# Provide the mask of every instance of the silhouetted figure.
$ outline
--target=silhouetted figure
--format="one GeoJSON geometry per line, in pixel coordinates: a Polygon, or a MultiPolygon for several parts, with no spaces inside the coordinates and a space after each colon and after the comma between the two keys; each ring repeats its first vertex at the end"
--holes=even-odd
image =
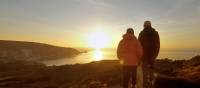
{"type": "Polygon", "coordinates": [[[123,61],[123,86],[124,88],[128,88],[128,85],[131,78],[132,82],[131,80],[132,88],[135,88],[136,80],[136,69],[140,62],[142,55],[142,48],[140,43],[137,39],[134,34],[134,30],[132,28],[128,28],[127,31],[127,33],[123,35],[123,38],[119,43],[117,51],[117,55],[120,60],[123,61]]]}
{"type": "Polygon", "coordinates": [[[160,48],[160,41],[158,32],[153,28],[152,29],[151,22],[149,21],[145,21],[144,24],[144,29],[140,32],[139,37],[139,41],[140,41],[143,48],[142,66],[143,68],[143,87],[146,88],[152,88],[153,82],[154,76],[153,78],[154,66],[155,60],[158,55],[160,48]]]}

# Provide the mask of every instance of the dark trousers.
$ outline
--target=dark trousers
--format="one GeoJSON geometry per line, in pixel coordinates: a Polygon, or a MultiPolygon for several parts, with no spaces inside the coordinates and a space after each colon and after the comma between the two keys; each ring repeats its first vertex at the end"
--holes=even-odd
{"type": "Polygon", "coordinates": [[[131,80],[132,87],[135,88],[136,80],[136,70],[137,66],[123,66],[123,88],[128,88],[129,81],[131,80]]]}
{"type": "Polygon", "coordinates": [[[145,63],[142,65],[143,69],[143,88],[153,88],[153,84],[154,74],[153,76],[154,72],[154,66],[151,65],[153,64],[145,63]]]}

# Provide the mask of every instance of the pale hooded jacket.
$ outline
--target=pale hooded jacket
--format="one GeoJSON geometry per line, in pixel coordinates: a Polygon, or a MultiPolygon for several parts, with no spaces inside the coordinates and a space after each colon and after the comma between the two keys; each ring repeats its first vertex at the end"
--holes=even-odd
{"type": "Polygon", "coordinates": [[[142,47],[140,43],[135,36],[127,33],[123,35],[123,38],[119,43],[117,50],[117,55],[119,59],[123,61],[123,65],[133,66],[137,66],[140,62],[142,57],[143,52],[142,47]]]}

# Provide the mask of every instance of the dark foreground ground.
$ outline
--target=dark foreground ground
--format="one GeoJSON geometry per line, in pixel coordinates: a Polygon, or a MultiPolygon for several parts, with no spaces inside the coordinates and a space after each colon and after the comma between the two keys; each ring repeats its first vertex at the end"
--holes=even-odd
{"type": "MultiPolygon", "coordinates": [[[[114,60],[108,61],[104,61],[94,62],[86,64],[65,65],[61,66],[46,66],[43,64],[34,62],[14,60],[9,58],[0,58],[0,88],[121,88],[119,87],[120,85],[122,80],[121,71],[122,70],[120,65],[118,61],[114,60]]],[[[156,73],[158,73],[159,74],[155,82],[155,88],[200,88],[199,86],[200,82],[200,56],[197,56],[189,60],[183,60],[173,61],[168,59],[158,60],[156,62],[156,73]]]]}

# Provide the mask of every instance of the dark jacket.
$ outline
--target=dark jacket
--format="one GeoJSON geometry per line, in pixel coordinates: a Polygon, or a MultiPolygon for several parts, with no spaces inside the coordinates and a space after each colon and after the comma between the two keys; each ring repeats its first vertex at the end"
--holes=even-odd
{"type": "Polygon", "coordinates": [[[158,32],[153,28],[149,27],[150,28],[145,28],[144,30],[140,32],[139,36],[139,40],[143,48],[143,63],[155,64],[154,63],[154,62],[156,58],[158,55],[160,48],[160,40],[158,32]]]}

